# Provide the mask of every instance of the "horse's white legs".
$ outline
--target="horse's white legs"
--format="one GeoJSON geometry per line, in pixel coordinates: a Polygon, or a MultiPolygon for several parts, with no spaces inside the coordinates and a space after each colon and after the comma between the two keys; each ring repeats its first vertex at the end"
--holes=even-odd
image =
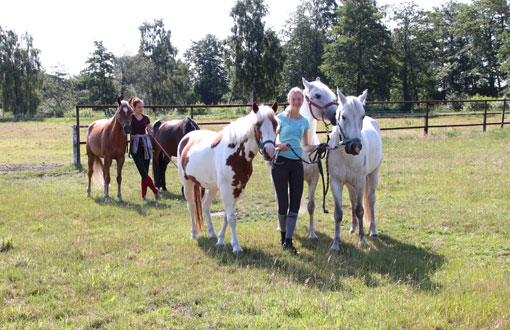
{"type": "Polygon", "coordinates": [[[368,246],[368,242],[366,241],[364,228],[363,221],[364,214],[363,201],[364,190],[365,184],[365,180],[362,180],[361,184],[356,187],[356,191],[355,196],[356,194],[356,199],[355,214],[357,219],[359,230],[359,244],[363,247],[364,247],[368,246]]]}
{"type": "Polygon", "coordinates": [[[183,185],[184,189],[184,194],[187,201],[187,205],[188,209],[191,219],[191,239],[197,239],[198,235],[194,222],[194,219],[196,211],[196,206],[194,202],[194,184],[191,180],[186,180],[183,185]]]}
{"type": "Polygon", "coordinates": [[[238,240],[236,231],[236,227],[237,221],[235,213],[235,207],[236,199],[233,195],[232,190],[230,186],[226,189],[221,189],[221,193],[227,219],[230,228],[231,234],[231,243],[233,247],[233,253],[240,253],[244,251],[240,246],[238,240]]]}
{"type": "Polygon", "coordinates": [[[377,236],[379,235],[376,228],[375,215],[376,190],[378,182],[378,174],[379,168],[378,168],[368,175],[366,179],[366,188],[364,196],[365,218],[370,224],[369,231],[370,229],[370,236],[377,236]]]}
{"type": "Polygon", "coordinates": [[[216,234],[212,220],[210,210],[211,204],[218,190],[216,189],[207,189],[202,204],[203,210],[206,218],[209,236],[211,238],[215,238],[216,234]]]}
{"type": "Polygon", "coordinates": [[[319,176],[317,175],[313,175],[309,181],[307,181],[308,185],[308,201],[307,208],[309,216],[309,227],[308,225],[309,237],[311,239],[318,239],[318,238],[315,232],[314,223],[315,198],[315,193],[319,178],[319,176]]]}
{"type": "Polygon", "coordinates": [[[334,236],[333,243],[330,250],[335,251],[340,250],[339,245],[341,238],[340,227],[343,215],[342,206],[342,199],[343,183],[333,178],[330,182],[331,188],[333,194],[335,205],[334,215],[335,223],[335,231],[334,236]]]}
{"type": "Polygon", "coordinates": [[[351,186],[347,185],[348,190],[349,194],[349,198],[351,203],[352,223],[350,230],[351,235],[352,234],[356,232],[356,229],[358,225],[357,217],[355,212],[356,204],[356,198],[355,189],[351,186]]]}
{"type": "Polygon", "coordinates": [[[219,246],[224,246],[225,243],[224,242],[227,225],[227,217],[226,213],[225,213],[223,221],[222,226],[218,235],[218,240],[216,245],[219,246]]]}

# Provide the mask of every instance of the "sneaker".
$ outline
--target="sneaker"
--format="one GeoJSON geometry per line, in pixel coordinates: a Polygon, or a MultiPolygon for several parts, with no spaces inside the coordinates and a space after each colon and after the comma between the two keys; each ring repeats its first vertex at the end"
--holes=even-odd
{"type": "Polygon", "coordinates": [[[288,250],[293,254],[298,254],[298,252],[296,248],[293,245],[292,239],[286,238],[284,244],[282,245],[283,249],[284,250],[288,250]]]}
{"type": "Polygon", "coordinates": [[[146,196],[143,196],[142,199],[142,201],[148,201],[146,196]]]}
{"type": "Polygon", "coordinates": [[[156,195],[155,193],[155,200],[159,200],[160,198],[160,194],[159,191],[156,195]]]}

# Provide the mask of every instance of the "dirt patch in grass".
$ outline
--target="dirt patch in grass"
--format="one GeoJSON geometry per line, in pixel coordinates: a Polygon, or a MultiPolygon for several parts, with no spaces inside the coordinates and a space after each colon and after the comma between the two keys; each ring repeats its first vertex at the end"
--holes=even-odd
{"type": "Polygon", "coordinates": [[[10,172],[31,171],[41,171],[54,169],[58,168],[63,167],[63,165],[53,164],[46,164],[42,163],[44,164],[14,164],[0,165],[0,172],[10,172]]]}

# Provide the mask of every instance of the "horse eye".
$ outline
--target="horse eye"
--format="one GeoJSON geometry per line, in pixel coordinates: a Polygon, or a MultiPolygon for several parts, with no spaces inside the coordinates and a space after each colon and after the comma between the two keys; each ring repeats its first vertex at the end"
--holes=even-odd
{"type": "Polygon", "coordinates": [[[318,99],[320,99],[321,95],[320,94],[316,94],[315,97],[318,99]]]}
{"type": "Polygon", "coordinates": [[[343,114],[342,116],[342,120],[344,120],[345,122],[346,118],[343,114]]]}

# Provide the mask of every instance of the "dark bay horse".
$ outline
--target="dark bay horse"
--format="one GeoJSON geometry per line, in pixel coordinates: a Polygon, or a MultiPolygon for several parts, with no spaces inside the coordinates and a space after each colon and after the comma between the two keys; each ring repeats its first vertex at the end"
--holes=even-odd
{"type": "Polygon", "coordinates": [[[156,140],[157,143],[152,143],[154,149],[153,168],[153,173],[156,187],[164,191],[167,191],[165,175],[166,169],[170,161],[169,156],[177,157],[177,147],[184,135],[191,131],[200,129],[196,122],[192,119],[187,117],[181,120],[176,120],[162,119],[155,121],[152,126],[153,132],[152,140],[156,140]],[[163,148],[165,152],[160,149],[163,148]]]}
{"type": "Polygon", "coordinates": [[[105,201],[108,202],[110,199],[108,191],[110,180],[110,167],[114,158],[117,163],[117,170],[118,196],[119,202],[122,202],[121,189],[122,178],[121,173],[124,162],[127,145],[127,135],[131,130],[131,122],[134,111],[128,102],[117,97],[117,109],[112,118],[98,120],[89,125],[87,133],[87,142],[86,147],[88,158],[88,182],[87,197],[91,197],[91,182],[92,176],[104,184],[105,201]]]}

